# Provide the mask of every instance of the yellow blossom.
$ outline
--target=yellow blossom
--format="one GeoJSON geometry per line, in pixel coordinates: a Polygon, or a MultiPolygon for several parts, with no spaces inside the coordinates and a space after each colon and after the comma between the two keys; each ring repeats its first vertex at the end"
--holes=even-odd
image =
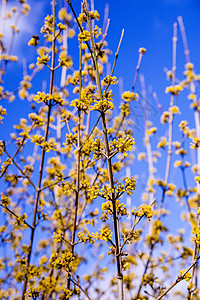
{"type": "Polygon", "coordinates": [[[180,91],[184,90],[182,89],[184,88],[180,85],[173,85],[175,86],[170,86],[166,88],[165,92],[167,93],[171,93],[173,95],[179,95],[180,91]]]}
{"type": "Polygon", "coordinates": [[[138,52],[142,54],[145,54],[146,52],[146,48],[142,47],[140,48],[139,48],[138,52]]]}
{"type": "Polygon", "coordinates": [[[139,96],[137,95],[139,94],[135,93],[129,91],[125,91],[122,95],[122,100],[123,98],[125,102],[130,102],[132,100],[138,101],[139,96]]]}
{"type": "Polygon", "coordinates": [[[168,109],[174,114],[180,114],[180,112],[178,106],[174,105],[175,106],[172,106],[168,109]]]}
{"type": "Polygon", "coordinates": [[[82,31],[82,32],[78,34],[78,38],[79,42],[84,42],[89,40],[90,39],[90,35],[89,31],[85,30],[82,31]]]}
{"type": "Polygon", "coordinates": [[[184,275],[184,274],[186,271],[187,270],[183,269],[180,271],[180,275],[183,276],[183,275],[185,276],[183,278],[187,281],[189,282],[191,278],[192,277],[190,273],[188,272],[184,275]]]}

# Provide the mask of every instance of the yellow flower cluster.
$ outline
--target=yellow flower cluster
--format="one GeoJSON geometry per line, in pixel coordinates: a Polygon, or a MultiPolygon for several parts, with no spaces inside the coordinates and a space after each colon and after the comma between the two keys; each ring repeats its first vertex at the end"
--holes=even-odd
{"type": "Polygon", "coordinates": [[[20,227],[24,228],[22,229],[27,228],[27,225],[25,223],[25,222],[27,219],[27,215],[25,212],[22,216],[18,216],[13,223],[14,227],[17,229],[20,227]]]}
{"type": "Polygon", "coordinates": [[[87,189],[88,193],[88,196],[90,200],[91,201],[97,198],[97,197],[99,193],[99,189],[100,189],[98,185],[99,184],[94,184],[96,185],[92,185],[92,187],[87,189]]]}
{"type": "Polygon", "coordinates": [[[40,102],[48,103],[46,102],[51,100],[55,102],[53,103],[57,103],[61,105],[65,104],[63,99],[59,93],[56,93],[52,95],[48,94],[49,93],[45,94],[44,92],[38,92],[37,95],[34,96],[33,100],[37,102],[38,103],[42,103],[40,102]]]}
{"type": "Polygon", "coordinates": [[[63,295],[62,299],[64,300],[65,299],[70,299],[73,295],[77,295],[80,296],[80,289],[77,287],[72,289],[74,290],[72,291],[68,289],[64,289],[63,291],[63,295]]]}
{"type": "Polygon", "coordinates": [[[102,33],[101,30],[101,28],[99,28],[96,24],[95,27],[92,31],[93,37],[94,35],[97,39],[102,33]]]}
{"type": "Polygon", "coordinates": [[[41,148],[44,142],[44,137],[40,135],[32,135],[31,138],[31,142],[36,144],[37,145],[41,146],[41,148]]]}
{"type": "Polygon", "coordinates": [[[78,38],[79,42],[85,42],[89,40],[90,38],[90,34],[88,30],[84,30],[78,34],[78,38]]]}
{"type": "Polygon", "coordinates": [[[110,187],[107,185],[103,185],[101,189],[101,193],[100,191],[99,196],[100,196],[106,199],[107,200],[111,200],[111,192],[115,193],[114,192],[114,190],[112,191],[110,187]]]}
{"type": "Polygon", "coordinates": [[[194,137],[190,147],[194,149],[197,149],[200,145],[200,138],[196,137],[195,138],[194,137]]]}
{"type": "Polygon", "coordinates": [[[141,205],[140,207],[136,209],[135,207],[134,211],[133,209],[131,213],[136,216],[140,218],[141,217],[145,216],[150,219],[151,219],[153,215],[153,211],[151,205],[141,205]]]}
{"type": "Polygon", "coordinates": [[[50,37],[52,32],[53,32],[53,21],[54,23],[53,15],[49,16],[48,14],[45,18],[44,26],[41,29],[41,33],[45,34],[44,35],[44,37],[46,37],[48,41],[50,41],[50,37]]]}
{"type": "Polygon", "coordinates": [[[129,178],[127,177],[124,179],[125,183],[125,188],[126,192],[128,195],[132,195],[134,190],[135,190],[136,185],[136,181],[133,177],[129,178]]]}
{"type": "Polygon", "coordinates": [[[137,93],[134,93],[129,91],[125,91],[122,95],[122,100],[123,98],[125,102],[130,102],[131,100],[138,101],[139,97],[137,93]]]}
{"type": "Polygon", "coordinates": [[[161,139],[157,146],[157,148],[165,148],[165,147],[168,143],[166,138],[165,137],[161,137],[161,139]]]}
{"type": "Polygon", "coordinates": [[[63,237],[63,233],[61,229],[58,229],[56,233],[55,231],[53,234],[53,238],[56,243],[57,241],[57,243],[62,241],[63,237]]]}
{"type": "Polygon", "coordinates": [[[190,137],[194,136],[193,135],[192,129],[191,131],[188,126],[187,127],[188,123],[186,120],[184,120],[180,122],[179,127],[182,132],[186,135],[190,137]]]}
{"type": "Polygon", "coordinates": [[[73,181],[71,182],[66,181],[65,183],[59,186],[58,191],[58,196],[67,195],[65,196],[70,197],[74,191],[75,189],[75,185],[73,181]]]}
{"type": "Polygon", "coordinates": [[[146,132],[147,135],[150,136],[155,133],[156,133],[157,129],[156,127],[151,127],[147,129],[146,132]]]}
{"type": "Polygon", "coordinates": [[[53,267],[57,269],[66,268],[64,269],[69,270],[74,264],[75,258],[71,252],[72,251],[63,251],[61,254],[61,255],[58,253],[54,253],[52,254],[50,259],[49,262],[52,263],[53,267]]]}
{"type": "Polygon", "coordinates": [[[102,84],[104,86],[117,84],[118,82],[116,77],[114,76],[110,76],[108,75],[103,79],[102,84]]]}
{"type": "Polygon", "coordinates": [[[71,102],[71,106],[76,107],[85,112],[86,113],[88,112],[89,108],[96,98],[96,93],[95,95],[96,88],[93,84],[92,86],[87,86],[89,87],[83,88],[81,90],[81,95],[80,100],[78,99],[76,99],[71,102]]]}
{"type": "Polygon", "coordinates": [[[29,114],[29,117],[34,124],[35,125],[38,127],[40,127],[45,124],[45,123],[42,117],[36,114],[36,113],[33,113],[29,114]]]}
{"type": "Polygon", "coordinates": [[[50,60],[50,56],[47,54],[41,54],[41,55],[37,57],[37,63],[35,64],[40,65],[47,65],[48,61],[50,60]]]}
{"type": "Polygon", "coordinates": [[[187,270],[183,269],[180,271],[181,278],[183,275],[184,275],[184,278],[185,280],[189,282],[192,276],[191,275],[188,271],[185,275],[184,274],[186,271],[187,270]]]}
{"type": "Polygon", "coordinates": [[[145,54],[147,50],[145,49],[147,48],[141,47],[140,47],[138,51],[139,53],[144,54],[145,54]]]}
{"type": "Polygon", "coordinates": [[[64,66],[68,69],[72,67],[73,63],[71,57],[66,55],[66,51],[61,51],[63,52],[60,52],[59,58],[59,62],[61,66],[64,66]]]}
{"type": "Polygon", "coordinates": [[[173,196],[173,193],[176,188],[176,186],[174,184],[170,183],[169,183],[167,187],[167,192],[165,193],[169,196],[173,196]]]}
{"type": "MultiPolygon", "coordinates": [[[[94,11],[88,11],[88,16],[90,20],[94,20],[95,19],[99,20],[99,15],[97,11],[96,10],[94,11]]],[[[81,25],[82,23],[87,21],[87,18],[85,13],[80,13],[82,14],[79,14],[78,20],[81,25]]]]}
{"type": "Polygon", "coordinates": [[[61,23],[58,23],[57,25],[60,31],[60,32],[64,30],[66,30],[66,26],[61,23]]]}
{"type": "MultiPolygon", "coordinates": [[[[126,204],[118,202],[120,201],[118,200],[116,200],[115,203],[118,214],[122,216],[123,215],[127,215],[127,213],[126,204]]],[[[111,216],[113,213],[113,205],[111,201],[108,201],[102,204],[102,211],[106,212],[107,214],[111,216]]]]}
{"type": "Polygon", "coordinates": [[[96,233],[96,239],[98,240],[102,240],[107,241],[111,239],[112,235],[112,231],[107,227],[103,227],[103,228],[98,230],[100,231],[96,233]]]}
{"type": "Polygon", "coordinates": [[[170,107],[169,110],[174,114],[180,114],[180,112],[178,106],[174,105],[170,107]]]}
{"type": "Polygon", "coordinates": [[[149,284],[151,286],[156,282],[158,278],[153,275],[155,274],[151,273],[148,275],[149,274],[144,274],[143,279],[142,277],[142,281],[145,286],[149,284]]]}
{"type": "Polygon", "coordinates": [[[31,39],[28,43],[28,46],[32,46],[36,47],[39,43],[39,36],[37,35],[33,35],[31,39]]]}
{"type": "Polygon", "coordinates": [[[73,293],[74,292],[69,289],[64,289],[63,292],[63,299],[70,299],[72,297],[73,293]]]}
{"type": "Polygon", "coordinates": [[[166,88],[165,92],[168,93],[172,93],[170,94],[174,95],[178,96],[181,90],[182,92],[183,88],[181,85],[173,85],[175,86],[170,86],[166,88]]]}
{"type": "Polygon", "coordinates": [[[196,176],[195,179],[197,183],[200,183],[200,176],[196,176]]]}
{"type": "Polygon", "coordinates": [[[46,141],[44,141],[44,137],[40,135],[32,135],[31,138],[31,142],[37,144],[35,145],[40,145],[38,146],[43,147],[48,153],[51,150],[55,151],[56,149],[57,144],[55,142],[53,138],[50,138],[48,142],[46,141]]]}
{"type": "Polygon", "coordinates": [[[160,180],[156,180],[156,184],[161,187],[166,188],[166,183],[162,180],[158,179],[160,180]]]}
{"type": "Polygon", "coordinates": [[[90,233],[90,231],[87,231],[87,233],[83,232],[78,232],[77,237],[78,235],[78,237],[81,242],[86,242],[87,240],[90,244],[94,244],[95,243],[95,239],[96,237],[94,233],[90,233]]]}
{"type": "Polygon", "coordinates": [[[64,7],[60,9],[58,13],[58,17],[60,20],[64,20],[66,24],[70,25],[69,24],[69,23],[72,19],[72,15],[67,13],[67,11],[65,7],[64,7]]]}
{"type": "Polygon", "coordinates": [[[119,138],[118,140],[114,139],[114,140],[110,142],[110,145],[111,151],[116,151],[125,154],[126,157],[126,152],[128,151],[132,151],[132,148],[135,143],[134,138],[130,135],[128,134],[126,138],[119,138]]]}
{"type": "Polygon", "coordinates": [[[169,122],[170,117],[170,113],[168,111],[164,111],[163,114],[162,114],[160,119],[162,124],[164,124],[168,122],[169,122]]]}
{"type": "Polygon", "coordinates": [[[91,108],[91,110],[96,110],[100,112],[105,112],[110,109],[113,110],[114,108],[113,101],[112,103],[113,99],[112,96],[113,98],[112,90],[109,90],[111,91],[105,93],[105,91],[102,96],[102,100],[94,100],[94,104],[95,103],[91,108]]]}
{"type": "Polygon", "coordinates": [[[131,115],[130,114],[130,104],[128,103],[124,103],[120,106],[121,112],[122,110],[122,115],[127,116],[131,115]]]}
{"type": "Polygon", "coordinates": [[[31,298],[32,299],[37,299],[39,297],[40,293],[39,289],[37,288],[38,289],[34,288],[29,288],[25,294],[25,299],[31,298]]]}
{"type": "Polygon", "coordinates": [[[76,132],[75,134],[69,133],[70,134],[66,134],[66,138],[64,143],[62,144],[67,146],[70,145],[77,144],[78,139],[78,135],[76,132]]]}
{"type": "Polygon", "coordinates": [[[3,193],[1,193],[1,201],[2,205],[6,207],[10,204],[10,200],[8,196],[3,193]]]}
{"type": "Polygon", "coordinates": [[[5,108],[2,108],[4,107],[0,105],[0,125],[1,124],[3,123],[1,122],[4,118],[3,115],[4,117],[7,113],[7,112],[5,108]]]}
{"type": "Polygon", "coordinates": [[[162,245],[163,241],[160,236],[160,233],[163,232],[167,232],[168,230],[162,223],[160,220],[155,220],[157,221],[154,221],[152,225],[152,229],[151,234],[147,236],[146,241],[146,242],[150,244],[161,243],[162,245]]]}

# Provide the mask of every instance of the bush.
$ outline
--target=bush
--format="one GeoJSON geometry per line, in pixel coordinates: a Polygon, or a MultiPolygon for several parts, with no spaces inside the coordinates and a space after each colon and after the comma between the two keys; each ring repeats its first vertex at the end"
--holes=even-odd
{"type": "MultiPolygon", "coordinates": [[[[200,235],[199,201],[200,189],[200,138],[199,105],[197,90],[200,75],[196,74],[188,54],[187,42],[182,19],[178,19],[185,47],[186,63],[183,80],[176,79],[176,58],[177,24],[174,25],[172,70],[167,73],[171,85],[166,88],[170,101],[169,108],[164,112],[160,103],[156,100],[161,112],[160,120],[151,121],[148,112],[144,77],[141,76],[141,94],[134,92],[142,59],[147,49],[140,47],[133,86],[129,91],[122,91],[120,106],[118,108],[115,69],[124,33],[122,32],[116,52],[112,57],[106,41],[109,20],[103,31],[97,24],[101,23],[98,12],[90,9],[87,0],[83,1],[81,14],[77,15],[72,2],[67,0],[67,5],[59,9],[52,0],[52,15],[47,15],[40,33],[34,34],[27,45],[34,48],[37,61],[33,57],[16,90],[10,90],[11,84],[7,66],[12,62],[18,67],[17,57],[11,54],[14,37],[18,31],[17,26],[13,25],[10,46],[5,44],[5,36],[1,35],[0,53],[1,61],[1,76],[0,97],[4,106],[0,106],[1,123],[9,127],[7,120],[8,103],[16,104],[28,115],[16,124],[12,123],[14,129],[6,139],[0,141],[1,166],[1,225],[0,229],[1,249],[1,289],[0,293],[1,299],[115,299],[161,299],[168,296],[183,299],[199,299],[198,270],[200,235]],[[142,106],[144,114],[144,151],[140,152],[142,137],[136,142],[133,134],[135,129],[132,114],[136,105],[142,106]],[[181,115],[178,103],[180,94],[185,107],[187,94],[190,101],[191,115],[187,111],[181,115]],[[78,53],[72,57],[68,52],[68,43],[71,38],[78,53]],[[113,61],[111,72],[107,73],[108,60],[113,61]],[[194,119],[195,129],[190,127],[192,115],[194,119]],[[168,134],[162,135],[161,122],[168,134]],[[47,80],[45,85],[38,86],[43,79],[47,80]],[[177,218],[181,226],[177,225],[173,218],[177,218]],[[141,181],[145,173],[145,184],[141,181]],[[181,228],[184,223],[185,231],[181,228]]],[[[19,1],[19,8],[13,8],[9,18],[28,14],[30,7],[25,1],[19,1]]],[[[5,12],[7,3],[1,1],[5,12]]]]}

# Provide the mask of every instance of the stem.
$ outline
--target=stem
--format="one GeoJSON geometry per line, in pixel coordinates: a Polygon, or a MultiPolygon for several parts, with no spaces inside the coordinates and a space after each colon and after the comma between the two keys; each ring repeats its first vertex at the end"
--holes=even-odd
{"type": "MultiPolygon", "coordinates": [[[[169,115],[169,134],[168,143],[167,160],[165,174],[165,182],[166,186],[167,186],[169,178],[170,167],[171,163],[172,150],[173,126],[173,121],[174,117],[172,112],[170,110],[169,115]]],[[[176,62],[176,53],[177,35],[177,23],[174,23],[173,30],[173,36],[172,41],[173,39],[173,45],[172,64],[172,71],[173,75],[172,79],[172,83],[173,87],[175,84],[175,80],[176,62]]],[[[164,204],[165,194],[166,190],[164,189],[163,195],[161,203],[161,208],[162,208],[164,204]]],[[[170,107],[172,107],[174,103],[174,96],[172,93],[170,101],[170,107]]]]}
{"type": "MultiPolygon", "coordinates": [[[[6,210],[17,219],[20,217],[17,215],[11,210],[6,206],[5,206],[2,204],[0,204],[0,206],[1,206],[6,210]]],[[[28,227],[32,229],[32,226],[24,220],[24,224],[28,226],[28,227]]]]}
{"type": "MultiPolygon", "coordinates": [[[[40,164],[39,173],[38,185],[36,195],[35,203],[34,208],[34,212],[32,225],[31,236],[30,240],[29,249],[26,265],[26,271],[24,285],[22,295],[22,300],[25,300],[25,294],[27,289],[28,279],[28,270],[29,268],[32,251],[34,239],[35,230],[37,225],[36,220],[37,214],[40,195],[41,189],[40,191],[41,185],[44,166],[45,153],[46,151],[45,146],[43,146],[40,164]]],[[[53,9],[53,27],[52,48],[52,57],[51,66],[50,85],[50,95],[54,94],[53,93],[54,70],[55,58],[55,0],[53,0],[53,5],[52,3],[53,9]]],[[[46,125],[44,141],[47,142],[49,130],[50,121],[51,109],[52,105],[50,99],[48,106],[48,110],[47,121],[46,125]]]]}
{"type": "MultiPolygon", "coordinates": [[[[106,155],[109,178],[110,186],[112,192],[111,195],[112,202],[113,208],[114,233],[115,235],[116,253],[117,269],[118,291],[118,298],[119,300],[123,300],[124,298],[123,285],[123,279],[122,268],[120,250],[120,242],[119,221],[116,206],[115,196],[114,191],[114,183],[112,166],[112,162],[110,156],[109,144],[108,139],[106,121],[105,117],[105,113],[102,108],[101,115],[102,125],[105,145],[105,149],[106,155]]],[[[101,102],[102,100],[102,93],[98,68],[97,58],[96,56],[94,42],[92,34],[90,21],[88,17],[87,8],[87,1],[84,1],[88,26],[90,34],[91,42],[93,53],[95,65],[95,71],[97,87],[100,100],[101,102]]]]}
{"type": "MultiPolygon", "coordinates": [[[[29,175],[28,177],[24,172],[18,165],[14,160],[14,158],[10,156],[10,155],[4,148],[4,151],[7,155],[9,158],[21,173],[29,182],[34,188],[36,191],[37,189],[37,188],[30,178],[29,179],[29,175]]],[[[4,170],[2,176],[3,176],[5,172],[4,171],[6,170],[4,170]]],[[[5,169],[7,169],[6,167],[5,169]]],[[[0,177],[1,179],[1,175],[0,177]]]]}
{"type": "Polygon", "coordinates": [[[163,293],[157,298],[156,299],[156,300],[160,300],[161,299],[176,285],[183,280],[184,280],[185,275],[193,268],[200,258],[200,256],[195,259],[195,260],[184,273],[185,274],[183,274],[177,278],[177,280],[163,293]]]}
{"type": "Polygon", "coordinates": [[[151,261],[151,259],[154,247],[155,244],[152,244],[151,247],[149,256],[147,261],[145,267],[142,278],[140,285],[138,289],[137,295],[135,299],[138,299],[140,295],[140,292],[142,288],[143,284],[143,280],[144,276],[146,273],[148,269],[150,261],[151,261]]]}
{"type": "MultiPolygon", "coordinates": [[[[78,109],[78,121],[77,125],[78,131],[77,153],[77,163],[76,182],[75,201],[74,213],[73,228],[71,242],[71,249],[72,255],[74,252],[75,242],[75,238],[77,227],[78,206],[79,202],[79,198],[80,180],[80,167],[81,147],[81,129],[80,125],[81,119],[81,111],[79,107],[78,109]]],[[[79,62],[79,100],[81,103],[81,90],[82,82],[81,78],[82,62],[82,52],[81,45],[80,43],[79,62]]],[[[69,273],[68,280],[68,289],[70,289],[70,275],[69,273]]]]}
{"type": "Polygon", "coordinates": [[[74,282],[80,289],[89,300],[92,300],[87,293],[81,286],[79,283],[71,273],[71,276],[74,282]]]}
{"type": "MultiPolygon", "coordinates": [[[[117,60],[121,44],[124,34],[124,29],[122,29],[122,31],[120,39],[117,50],[115,54],[115,57],[113,65],[110,76],[111,78],[114,72],[115,67],[117,60]]],[[[110,85],[110,83],[108,83],[108,85],[106,87],[105,92],[107,91],[110,85]]]]}
{"type": "Polygon", "coordinates": [[[142,52],[139,53],[138,62],[136,68],[136,72],[134,78],[132,89],[132,91],[134,91],[136,83],[136,82],[138,75],[140,67],[143,54],[142,52]]]}
{"type": "MultiPolygon", "coordinates": [[[[190,62],[190,52],[188,48],[187,38],[186,35],[182,17],[179,16],[178,19],[179,25],[181,32],[184,47],[184,51],[187,64],[188,63],[190,62]]],[[[200,137],[200,126],[199,113],[195,108],[194,112],[194,116],[196,129],[196,135],[199,139],[200,137]]],[[[195,260],[198,254],[199,248],[195,240],[195,242],[193,254],[193,262],[195,262],[195,260]]],[[[198,175],[200,175],[200,149],[198,146],[197,151],[197,159],[198,171],[198,175]]],[[[190,92],[194,94],[196,93],[196,91],[194,81],[193,81],[189,84],[190,92]]],[[[200,185],[198,182],[197,184],[198,206],[199,206],[200,196],[200,185]]],[[[195,271],[197,271],[197,267],[193,268],[192,271],[192,275],[191,282],[195,281],[194,280],[195,271]]],[[[200,217],[198,214],[197,219],[197,227],[199,227],[200,225],[200,217]]],[[[189,291],[188,294],[188,299],[190,299],[191,293],[191,291],[189,291]]],[[[197,288],[197,279],[195,282],[195,288],[197,288]]],[[[194,102],[198,101],[195,98],[194,102]]]]}
{"type": "MultiPolygon", "coordinates": [[[[141,74],[140,77],[141,86],[142,90],[142,97],[145,103],[144,106],[144,110],[145,128],[145,136],[144,141],[146,148],[147,153],[147,157],[149,173],[149,181],[152,179],[154,179],[153,166],[153,161],[151,143],[151,139],[147,131],[149,126],[148,125],[148,119],[147,102],[146,89],[145,84],[145,80],[143,74],[141,74]]],[[[149,203],[151,203],[153,201],[154,197],[154,193],[153,191],[149,191],[149,203]]],[[[153,186],[152,184],[152,188],[153,190],[153,186]]]]}

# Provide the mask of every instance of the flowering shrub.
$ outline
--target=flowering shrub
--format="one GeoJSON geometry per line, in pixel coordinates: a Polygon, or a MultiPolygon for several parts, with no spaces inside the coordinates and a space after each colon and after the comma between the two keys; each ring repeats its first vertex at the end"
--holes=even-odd
{"type": "MultiPolygon", "coordinates": [[[[142,58],[147,50],[141,46],[132,90],[122,92],[120,106],[117,108],[115,90],[110,87],[118,84],[115,69],[124,31],[121,35],[110,74],[106,74],[106,65],[112,58],[105,39],[107,34],[108,25],[105,30],[100,28],[101,16],[90,8],[87,0],[83,1],[81,14],[77,15],[71,0],[66,1],[67,7],[58,7],[52,0],[52,15],[46,17],[40,33],[34,33],[27,44],[35,50],[35,55],[16,90],[6,90],[6,72],[8,63],[17,63],[17,57],[10,54],[12,46],[5,45],[5,36],[0,34],[0,99],[9,102],[23,100],[30,104],[30,109],[27,113],[27,117],[19,120],[7,140],[0,140],[0,154],[1,158],[0,175],[1,182],[0,201],[1,210],[0,237],[1,242],[0,261],[0,299],[114,299],[160,299],[169,294],[171,299],[179,295],[183,299],[199,299],[198,267],[200,240],[200,139],[199,102],[197,91],[200,78],[191,62],[186,48],[186,63],[183,80],[177,78],[175,61],[177,36],[175,29],[173,40],[173,69],[166,74],[171,82],[166,90],[170,100],[168,109],[159,116],[159,121],[167,130],[167,135],[159,137],[160,130],[149,119],[144,106],[144,147],[143,152],[138,153],[131,113],[136,105],[142,103],[139,94],[134,91],[142,58]],[[176,236],[169,220],[169,201],[180,204],[177,214],[182,213],[182,219],[187,225],[186,232],[180,228],[176,236]],[[191,122],[182,119],[178,100],[181,95],[187,106],[189,99],[194,117],[195,128],[191,128],[191,122]],[[43,86],[38,92],[34,86],[34,77],[50,74],[48,94],[43,86]],[[69,56],[67,44],[71,38],[80,51],[78,57],[69,56]],[[182,175],[182,183],[177,176],[172,176],[172,170],[182,175]],[[136,155],[139,166],[136,173],[134,168],[136,155]],[[142,195],[138,195],[137,187],[142,186],[142,195]],[[142,171],[145,175],[145,184],[142,185],[142,171]],[[183,288],[179,289],[178,284],[183,281],[183,288]],[[131,166],[132,177],[128,175],[131,166]],[[78,62],[77,71],[73,66],[78,62]],[[189,90],[188,100],[186,94],[189,90]]],[[[20,0],[18,8],[12,8],[13,19],[17,15],[27,15],[30,9],[25,0],[20,0]]],[[[7,108],[0,105],[0,123],[6,125],[7,108]]],[[[186,39],[182,19],[178,18],[184,43],[186,39]]],[[[13,39],[18,31],[17,27],[12,25],[13,39]]],[[[7,1],[2,1],[5,12],[7,1]]],[[[142,95],[146,95],[142,85],[142,95]]]]}

